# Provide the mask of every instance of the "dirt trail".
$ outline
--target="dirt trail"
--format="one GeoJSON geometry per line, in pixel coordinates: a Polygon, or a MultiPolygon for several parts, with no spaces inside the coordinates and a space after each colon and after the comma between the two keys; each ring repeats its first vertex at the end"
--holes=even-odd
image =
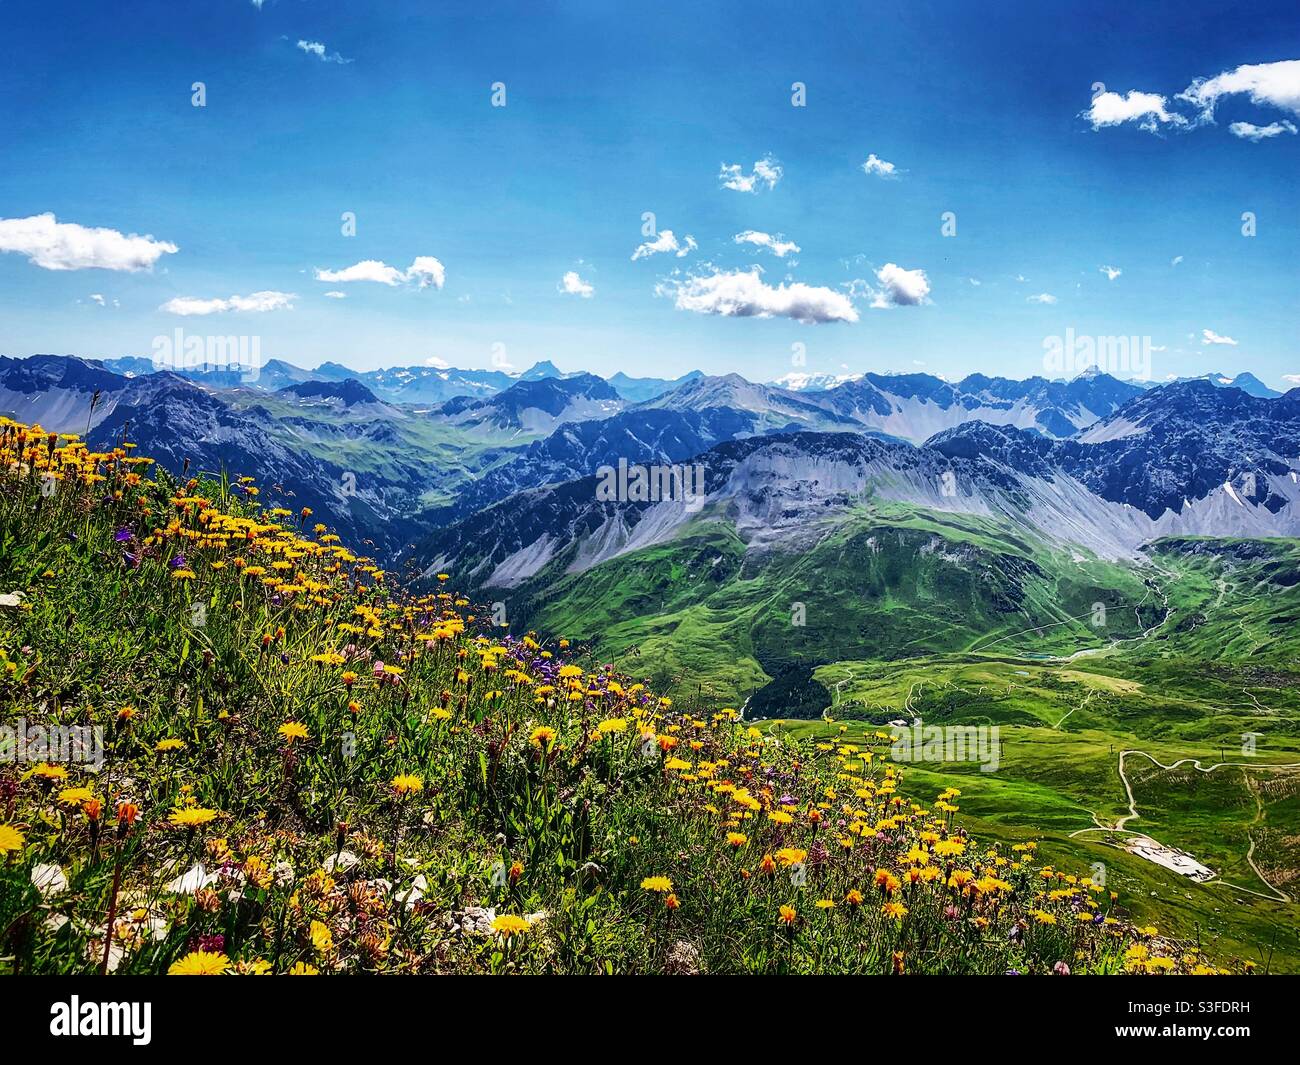
{"type": "MultiPolygon", "coordinates": [[[[1219,762],[1206,766],[1197,758],[1183,758],[1166,765],[1147,752],[1134,749],[1120,751],[1117,771],[1125,788],[1130,813],[1118,819],[1113,826],[1105,826],[1094,813],[1095,827],[1082,829],[1070,833],[1071,838],[1085,833],[1103,831],[1151,837],[1146,833],[1138,833],[1123,827],[1130,821],[1140,817],[1129,779],[1125,771],[1125,759],[1129,754],[1145,757],[1161,769],[1172,770],[1189,763],[1194,769],[1207,774],[1222,767],[1234,767],[1256,770],[1273,770],[1300,769],[1300,763],[1219,762]]],[[[1250,845],[1247,856],[1248,863],[1270,893],[1266,895],[1258,891],[1231,883],[1218,877],[1205,883],[1217,882],[1238,890],[1276,901],[1291,902],[1291,898],[1269,882],[1254,861],[1255,839],[1248,834],[1250,845]]],[[[1256,794],[1257,809],[1256,824],[1262,815],[1262,804],[1256,794]]],[[[1169,847],[1157,840],[1161,847],[1169,847]]]]}

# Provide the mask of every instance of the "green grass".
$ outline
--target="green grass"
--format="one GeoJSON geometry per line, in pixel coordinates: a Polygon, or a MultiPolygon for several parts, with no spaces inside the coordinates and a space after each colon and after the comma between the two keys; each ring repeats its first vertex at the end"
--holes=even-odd
{"type": "Polygon", "coordinates": [[[696,522],[679,539],[606,562],[583,574],[563,574],[564,559],[537,578],[530,621],[587,640],[593,651],[632,667],[654,660],[662,684],[727,705],[746,706],[749,717],[787,719],[791,734],[808,737],[837,734],[818,719],[824,712],[851,725],[920,717],[926,724],[999,725],[1005,754],[998,772],[985,774],[970,766],[910,766],[909,787],[961,787],[963,811],[996,837],[1012,843],[1036,835],[1059,860],[1106,863],[1146,918],[1265,961],[1271,945],[1276,966],[1300,972],[1300,906],[1258,896],[1300,895],[1300,776],[1293,772],[1162,770],[1133,755],[1127,761],[1139,816],[1126,825],[1201,859],[1222,879],[1200,885],[1119,848],[1103,833],[1072,834],[1129,813],[1117,766],[1121,749],[1146,750],[1166,764],[1197,757],[1206,764],[1239,760],[1244,734],[1256,733],[1258,763],[1300,761],[1300,541],[1180,538],[1156,542],[1149,565],[1137,567],[1062,552],[993,520],[930,513],[910,507],[869,503],[792,551],[749,551],[724,521],[696,522]],[[1267,884],[1246,860],[1251,845],[1267,884]],[[791,622],[802,603],[802,626],[791,622]]]}
{"type": "Polygon", "coordinates": [[[836,693],[835,723],[789,721],[782,730],[799,737],[857,737],[874,733],[886,720],[919,718],[927,724],[999,725],[1002,755],[996,772],[983,773],[976,764],[916,763],[907,766],[908,785],[923,799],[945,787],[958,787],[962,812],[982,833],[1010,842],[1040,838],[1044,854],[1071,864],[1104,862],[1109,885],[1123,891],[1139,918],[1264,962],[1271,946],[1275,969],[1300,972],[1300,905],[1263,898],[1279,888],[1294,899],[1300,868],[1300,771],[1162,769],[1133,754],[1125,760],[1139,816],[1125,826],[1189,853],[1217,873],[1221,882],[1198,884],[1116,847],[1106,832],[1074,834],[1097,824],[1112,825],[1130,810],[1117,768],[1120,750],[1143,750],[1169,766],[1182,758],[1267,764],[1300,763],[1300,671],[1269,692],[1274,709],[1266,727],[1241,692],[1242,673],[1222,664],[1211,678],[1198,662],[1163,659],[1139,664],[1114,656],[1048,664],[1033,660],[959,655],[901,662],[842,662],[817,670],[816,679],[836,693]],[[1261,731],[1254,759],[1241,755],[1242,731],[1261,731]],[[1246,860],[1253,839],[1266,885],[1246,860]]]}

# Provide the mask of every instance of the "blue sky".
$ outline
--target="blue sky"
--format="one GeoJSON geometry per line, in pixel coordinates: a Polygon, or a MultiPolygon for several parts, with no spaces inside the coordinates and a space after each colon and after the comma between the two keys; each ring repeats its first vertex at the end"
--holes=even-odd
{"type": "Polygon", "coordinates": [[[261,352],[308,366],[330,359],[362,369],[430,361],[486,367],[496,352],[518,369],[548,357],[563,368],[660,376],[699,369],[770,380],[789,372],[925,371],[956,377],[974,371],[1020,376],[1044,372],[1044,338],[1066,334],[1150,337],[1153,378],[1250,369],[1276,388],[1300,371],[1300,134],[1300,24],[1292,4],[1096,3],[1083,5],[918,3],[886,9],[860,3],[498,3],[343,3],[330,0],[223,0],[116,5],[8,0],[0,9],[0,354],[149,355],[155,337],[175,331],[260,336],[261,352]],[[680,249],[631,257],[643,243],[668,248],[667,229],[680,249]],[[793,82],[806,85],[806,107],[791,106],[793,82]],[[205,83],[206,107],[192,106],[192,83],[205,83]],[[1242,236],[1242,213],[1253,212],[1257,235],[1242,236]],[[941,235],[943,213],[955,214],[956,236],[941,235]],[[344,211],[356,214],[356,236],[342,234],[344,211]],[[495,82],[505,83],[505,107],[491,106],[495,82]],[[657,236],[643,235],[643,213],[653,211],[657,236]]]}

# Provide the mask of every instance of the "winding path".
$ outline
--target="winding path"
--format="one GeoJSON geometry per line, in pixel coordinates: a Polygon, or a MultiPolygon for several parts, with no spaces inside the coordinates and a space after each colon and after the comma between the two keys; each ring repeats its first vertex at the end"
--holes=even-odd
{"type": "MultiPolygon", "coordinates": [[[[1125,829],[1125,823],[1139,817],[1131,784],[1125,771],[1125,757],[1131,754],[1145,757],[1161,769],[1173,770],[1185,764],[1191,764],[1194,769],[1207,774],[1218,768],[1233,767],[1256,770],[1275,770],[1300,769],[1300,763],[1284,763],[1220,762],[1205,767],[1198,758],[1183,758],[1166,765],[1147,752],[1135,749],[1126,749],[1119,753],[1118,771],[1128,799],[1129,813],[1117,820],[1113,826],[1103,825],[1094,813],[1093,817],[1097,826],[1078,830],[1069,834],[1070,838],[1087,833],[1100,831],[1140,835],[1150,835],[1125,829]]],[[[1218,882],[1235,889],[1275,901],[1292,902],[1291,897],[1270,883],[1254,861],[1255,840],[1247,832],[1250,843],[1247,859],[1249,865],[1271,894],[1267,895],[1252,889],[1233,884],[1217,876],[1203,883],[1218,882]]]]}

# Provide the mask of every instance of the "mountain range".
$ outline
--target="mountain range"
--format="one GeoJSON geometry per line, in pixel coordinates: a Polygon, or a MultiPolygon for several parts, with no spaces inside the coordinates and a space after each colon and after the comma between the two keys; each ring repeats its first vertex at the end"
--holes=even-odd
{"type": "Polygon", "coordinates": [[[1254,377],[1195,379],[1148,388],[1091,371],[1069,382],[971,375],[954,384],[926,374],[866,374],[823,388],[754,383],[738,375],[691,374],[676,380],[564,374],[547,362],[513,378],[495,371],[397,370],[355,375],[327,365],[309,375],[273,361],[253,383],[197,373],[141,372],[127,364],[54,355],[0,360],[0,412],[53,430],[85,433],[94,448],[129,440],[174,472],[254,475],[266,506],[303,507],[381,560],[428,576],[446,570],[486,599],[503,603],[511,622],[565,631],[619,657],[653,645],[657,661],[685,676],[707,676],[737,698],[819,700],[809,670],[843,658],[954,650],[1008,626],[1096,640],[1081,619],[1095,602],[1121,603],[1129,626],[1151,623],[1150,567],[1167,566],[1168,544],[1194,545],[1204,538],[1268,542],[1300,535],[1300,390],[1266,396],[1254,377]],[[699,468],[705,495],[696,500],[601,495],[599,472],[621,466],[699,468]],[[803,604],[813,622],[791,626],[792,604],[803,604]]]}

